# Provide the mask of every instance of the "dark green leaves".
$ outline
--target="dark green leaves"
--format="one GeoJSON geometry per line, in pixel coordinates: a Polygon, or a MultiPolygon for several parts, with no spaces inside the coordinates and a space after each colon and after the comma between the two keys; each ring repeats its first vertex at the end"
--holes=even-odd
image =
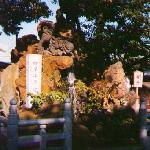
{"type": "Polygon", "coordinates": [[[3,28],[4,32],[9,35],[10,33],[15,35],[18,30],[18,26],[19,26],[21,22],[25,21],[26,22],[30,22],[34,20],[36,21],[40,19],[42,17],[47,17],[52,14],[45,2],[41,2],[40,0],[10,0],[8,1],[0,2],[0,24],[3,28]]]}

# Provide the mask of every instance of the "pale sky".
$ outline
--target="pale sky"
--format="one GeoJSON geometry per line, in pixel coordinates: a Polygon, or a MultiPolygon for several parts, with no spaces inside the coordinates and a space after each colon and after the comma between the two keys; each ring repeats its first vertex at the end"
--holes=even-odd
{"type": "MultiPolygon", "coordinates": [[[[14,48],[15,48],[16,43],[15,42],[15,37],[14,35],[8,36],[4,33],[2,33],[2,35],[0,37],[0,48],[4,49],[7,52],[1,52],[0,50],[0,61],[9,62],[10,62],[10,51],[14,48]]],[[[37,30],[36,30],[38,23],[35,23],[34,21],[30,23],[24,23],[26,22],[21,23],[21,27],[24,29],[20,30],[19,37],[23,37],[21,36],[29,34],[33,34],[37,35],[37,30]]],[[[53,15],[54,16],[50,16],[48,19],[48,20],[56,22],[55,21],[55,14],[56,10],[60,7],[56,4],[52,4],[50,1],[46,0],[42,0],[46,2],[50,9],[51,11],[52,9],[53,15]]],[[[0,31],[2,31],[1,25],[0,27],[0,31]]],[[[46,19],[45,17],[44,19],[46,19]]]]}

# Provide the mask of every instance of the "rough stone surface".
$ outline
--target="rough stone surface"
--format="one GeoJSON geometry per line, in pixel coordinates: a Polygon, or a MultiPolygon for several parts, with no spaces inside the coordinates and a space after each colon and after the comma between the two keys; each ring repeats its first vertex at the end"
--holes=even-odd
{"type": "Polygon", "coordinates": [[[17,88],[18,92],[21,100],[24,101],[26,96],[26,55],[29,54],[42,54],[42,92],[47,92],[50,90],[55,88],[56,84],[56,82],[60,80],[61,76],[61,70],[67,69],[68,68],[72,66],[73,62],[73,51],[74,47],[73,43],[67,40],[66,38],[62,37],[56,37],[53,33],[55,26],[53,22],[49,21],[41,21],[38,26],[37,29],[40,40],[38,41],[35,35],[30,34],[18,39],[16,46],[16,47],[11,53],[11,57],[12,61],[17,62],[18,60],[19,68],[19,78],[15,81],[17,88]]]}
{"type": "Polygon", "coordinates": [[[102,107],[108,111],[110,111],[111,112],[115,107],[115,109],[118,108],[129,106],[131,107],[135,105],[137,97],[134,91],[131,91],[128,86],[129,83],[127,83],[127,77],[126,77],[123,69],[122,64],[121,62],[118,62],[108,67],[108,69],[104,71],[104,80],[101,80],[95,81],[92,83],[92,87],[97,90],[104,91],[107,93],[104,99],[103,100],[102,107]],[[112,101],[110,101],[109,94],[111,95],[112,101]]]}
{"type": "Polygon", "coordinates": [[[56,56],[73,56],[74,44],[70,42],[67,39],[66,41],[66,36],[58,37],[54,36],[53,31],[54,33],[55,27],[54,23],[50,21],[45,20],[40,22],[37,28],[39,37],[40,39],[39,43],[38,50],[39,53],[43,53],[45,50],[49,55],[56,56]]]}
{"type": "Polygon", "coordinates": [[[126,95],[128,92],[127,84],[125,75],[122,64],[121,62],[118,62],[112,65],[106,70],[105,69],[104,76],[105,80],[107,80],[111,83],[107,86],[116,86],[116,98],[120,98],[126,95]]]}
{"type": "Polygon", "coordinates": [[[31,45],[38,43],[37,37],[33,34],[27,34],[29,35],[25,35],[20,38],[17,39],[16,45],[15,49],[12,49],[11,54],[11,61],[14,63],[18,62],[20,57],[22,57],[23,54],[21,54],[25,51],[27,51],[27,47],[29,50],[29,46],[33,47],[31,45]]]}
{"type": "Polygon", "coordinates": [[[8,114],[9,104],[11,99],[16,97],[16,86],[15,81],[19,76],[19,70],[18,63],[14,64],[12,64],[7,67],[7,68],[2,71],[4,72],[1,72],[1,87],[0,96],[2,99],[3,104],[5,113],[8,114]]]}
{"type": "Polygon", "coordinates": [[[43,67],[42,72],[42,91],[45,92],[49,91],[50,89],[54,89],[55,87],[55,83],[60,80],[61,76],[60,70],[65,69],[71,67],[73,63],[73,59],[71,57],[67,56],[43,56],[42,63],[43,67]]]}
{"type": "MultiPolygon", "coordinates": [[[[65,69],[71,67],[73,63],[73,59],[71,57],[67,56],[58,56],[42,55],[42,92],[48,92],[50,90],[55,88],[55,83],[60,80],[61,76],[60,70],[65,69]]],[[[26,65],[25,67],[26,61],[26,55],[30,53],[31,54],[35,52],[34,48],[35,49],[36,48],[34,44],[32,49],[31,45],[28,49],[20,59],[19,62],[19,77],[16,81],[16,84],[19,90],[20,94],[21,101],[22,100],[24,100],[26,95],[26,65]]]]}

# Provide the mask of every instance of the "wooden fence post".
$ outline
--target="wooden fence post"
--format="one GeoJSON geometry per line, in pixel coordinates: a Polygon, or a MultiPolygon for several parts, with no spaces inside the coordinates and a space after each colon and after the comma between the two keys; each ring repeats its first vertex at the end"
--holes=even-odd
{"type": "Polygon", "coordinates": [[[67,100],[66,98],[64,109],[64,114],[65,122],[64,127],[65,141],[64,149],[67,150],[72,150],[72,107],[71,100],[69,97],[67,100]]]}
{"type": "Polygon", "coordinates": [[[8,150],[17,150],[18,134],[18,125],[19,117],[17,111],[17,103],[15,99],[12,99],[10,102],[9,114],[8,117],[8,150]]]}

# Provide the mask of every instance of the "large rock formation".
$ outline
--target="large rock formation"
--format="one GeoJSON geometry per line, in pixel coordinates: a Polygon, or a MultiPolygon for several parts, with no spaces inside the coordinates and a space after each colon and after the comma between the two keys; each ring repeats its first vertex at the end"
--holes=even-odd
{"type": "Polygon", "coordinates": [[[3,107],[5,114],[8,114],[9,104],[10,101],[13,97],[14,99],[16,95],[17,97],[16,90],[16,86],[15,82],[16,80],[19,76],[19,70],[18,63],[14,64],[9,65],[6,69],[4,69],[1,73],[1,85],[0,96],[4,109],[3,107]]]}
{"type": "MultiPolygon", "coordinates": [[[[47,54],[54,56],[64,56],[62,55],[69,56],[73,56],[73,51],[74,47],[73,43],[72,43],[67,40],[66,41],[66,36],[64,37],[60,36],[62,37],[55,37],[53,34],[55,28],[55,24],[53,22],[49,21],[41,21],[38,26],[37,28],[40,39],[39,43],[38,52],[39,53],[44,53],[42,52],[47,51],[47,54]]],[[[63,35],[65,35],[64,33],[63,35]]],[[[68,38],[69,40],[69,37],[68,38]]]]}
{"type": "Polygon", "coordinates": [[[20,38],[17,39],[15,50],[14,48],[11,52],[11,61],[14,63],[18,62],[20,57],[24,56],[23,55],[22,53],[25,51],[27,51],[28,47],[29,46],[34,45],[32,44],[38,43],[37,37],[33,34],[27,34],[29,35],[25,35],[20,38]]]}
{"type": "Polygon", "coordinates": [[[65,56],[43,56],[42,65],[43,63],[42,79],[42,90],[45,92],[49,91],[50,89],[54,89],[56,85],[55,83],[59,81],[61,77],[61,73],[60,69],[61,70],[71,67],[73,63],[73,59],[71,57],[65,56]]]}
{"type": "Polygon", "coordinates": [[[104,76],[105,80],[108,80],[110,84],[107,86],[113,87],[111,86],[116,86],[116,98],[120,98],[126,95],[128,92],[129,91],[127,85],[127,80],[124,72],[123,67],[121,62],[118,62],[110,66],[109,67],[106,71],[105,69],[104,76]]]}
{"type": "Polygon", "coordinates": [[[134,105],[137,98],[137,97],[134,91],[130,91],[127,78],[125,75],[121,61],[116,63],[108,67],[108,69],[104,71],[104,80],[96,81],[93,82],[92,87],[96,90],[104,91],[104,97],[102,101],[102,107],[108,111],[110,111],[110,112],[114,110],[114,108],[119,108],[127,106],[131,106],[134,105]]]}
{"type": "MultiPolygon", "coordinates": [[[[61,76],[61,70],[63,70],[72,66],[73,62],[73,57],[72,59],[73,54],[72,52],[74,48],[73,44],[70,42],[60,37],[59,38],[54,36],[53,34],[54,26],[53,22],[49,21],[42,21],[38,26],[37,31],[38,29],[38,34],[41,40],[37,43],[32,45],[31,44],[30,42],[28,46],[25,46],[29,43],[23,43],[23,48],[25,49],[26,47],[26,50],[22,51],[23,50],[18,50],[18,52],[21,52],[21,56],[19,60],[19,77],[16,81],[16,83],[18,90],[19,91],[21,100],[24,100],[26,96],[26,55],[29,54],[42,54],[42,92],[47,92],[50,90],[55,88],[57,82],[60,80],[61,76]]],[[[29,36],[25,36],[24,35],[23,40],[19,39],[21,44],[22,40],[24,42],[29,41],[24,39],[29,36]]],[[[35,37],[30,35],[29,38],[37,39],[35,37]]]]}
{"type": "Polygon", "coordinates": [[[61,76],[61,70],[63,70],[72,66],[73,62],[73,53],[74,45],[70,42],[62,37],[56,37],[53,35],[53,31],[55,27],[55,25],[50,21],[42,21],[38,26],[37,31],[38,29],[38,33],[40,40],[38,41],[36,36],[32,34],[26,35],[21,38],[18,39],[15,49],[12,50],[11,54],[11,58],[12,62],[16,63],[9,66],[1,73],[1,79],[2,77],[1,86],[1,93],[0,97],[6,101],[6,104],[3,104],[7,107],[6,110],[6,114],[8,111],[9,103],[10,99],[16,97],[18,92],[19,95],[18,100],[20,100],[24,101],[26,96],[26,55],[29,54],[42,54],[42,92],[47,92],[50,90],[55,88],[56,84],[56,82],[60,80],[61,76]]]}
{"type": "MultiPolygon", "coordinates": [[[[42,55],[42,88],[42,92],[48,92],[49,90],[54,89],[56,85],[55,83],[59,81],[61,77],[61,70],[68,68],[73,65],[73,59],[71,57],[67,56],[56,56],[42,55]]],[[[26,59],[26,55],[30,53],[27,51],[28,52],[24,53],[23,57],[20,58],[19,63],[19,71],[20,69],[19,77],[16,81],[16,84],[20,93],[20,97],[23,101],[25,99],[26,93],[26,59]]]]}

